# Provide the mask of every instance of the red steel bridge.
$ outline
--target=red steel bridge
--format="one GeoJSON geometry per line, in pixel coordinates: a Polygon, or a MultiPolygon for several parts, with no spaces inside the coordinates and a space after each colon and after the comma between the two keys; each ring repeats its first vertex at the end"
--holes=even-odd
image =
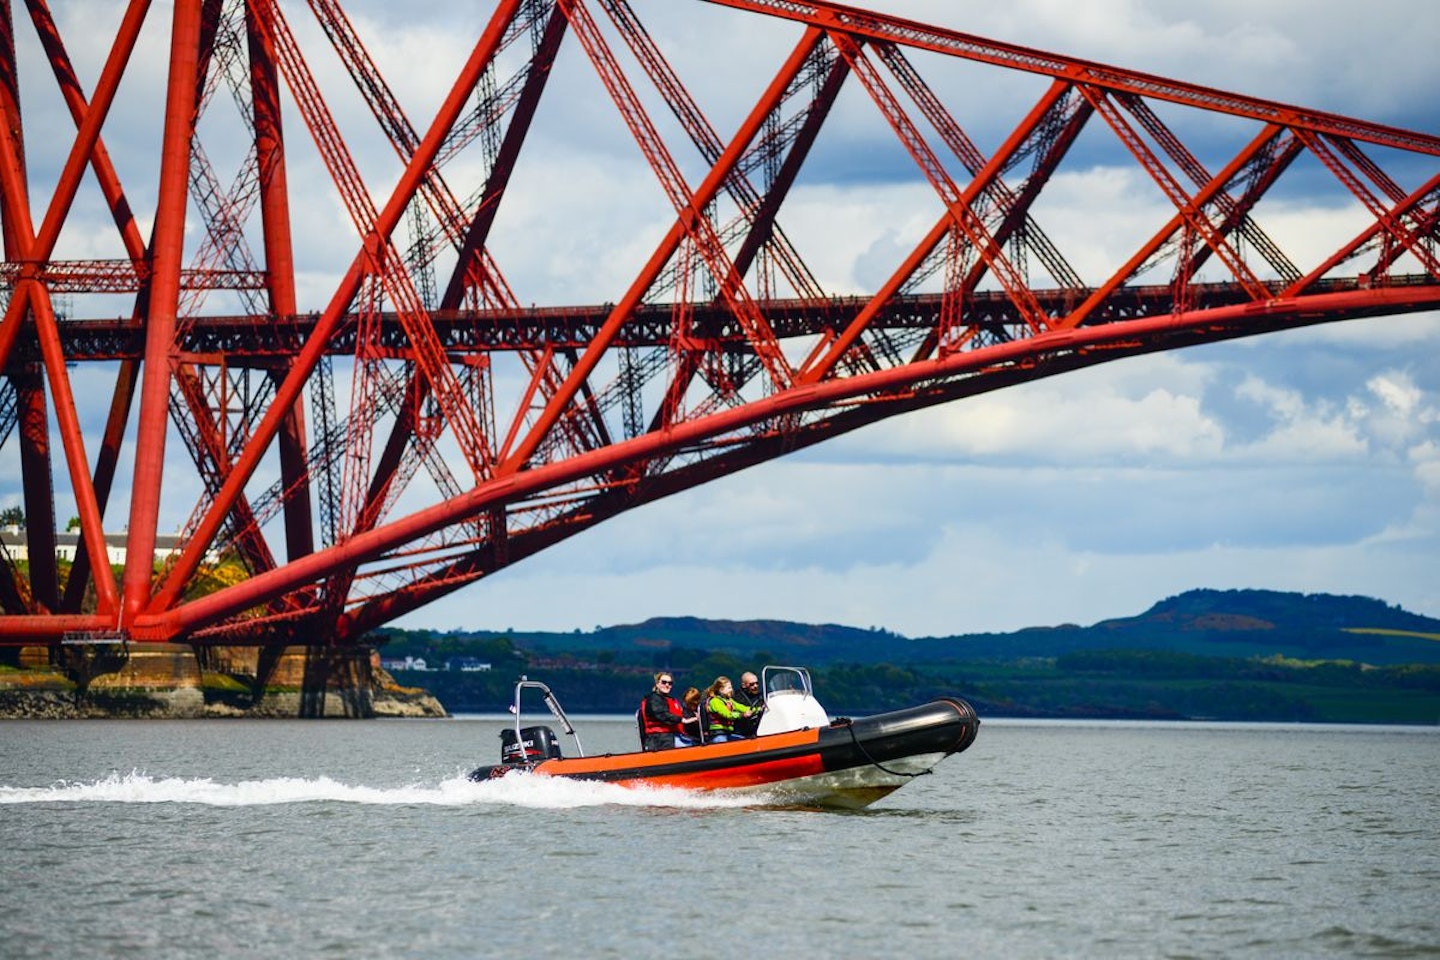
{"type": "Polygon", "coordinates": [[[3,226],[0,428],[5,459],[22,479],[25,526],[0,556],[0,645],[39,645],[92,636],[196,644],[341,644],[623,511],[897,414],[1124,357],[1357,317],[1440,307],[1440,137],[1021,47],[820,0],[664,0],[520,0],[481,2],[443,94],[420,110],[400,103],[409,76],[380,71],[376,43],[336,0],[176,0],[161,13],[146,0],[116,0],[114,22],[62,30],[48,0],[4,0],[0,57],[0,216],[3,226]],[[818,163],[831,175],[868,160],[842,146],[860,119],[878,125],[934,208],[873,291],[826,289],[787,224],[818,163]],[[633,200],[653,212],[653,232],[583,219],[559,191],[534,190],[547,108],[583,103],[593,128],[623,145],[652,175],[633,200]],[[1162,212],[1103,270],[1046,234],[1047,188],[1102,155],[1148,185],[1162,212]],[[515,205],[618,247],[645,247],[620,282],[596,282],[590,305],[563,306],[506,278],[530,251],[503,228],[515,205]],[[642,22],[684,7],[741,30],[764,28],[786,39],[769,63],[730,80],[691,75],[642,22]],[[1267,218],[1297,181],[1331,193],[1354,227],[1317,254],[1266,230],[1267,218]],[[1005,77],[1021,92],[1000,136],[969,131],[963,105],[1005,77]],[[139,116],[156,127],[151,141],[115,149],[139,116]],[[344,225],[344,243],[314,239],[333,220],[344,225]],[[28,160],[42,143],[57,160],[47,170],[28,160]],[[79,536],[56,532],[74,514],[79,536]]]}

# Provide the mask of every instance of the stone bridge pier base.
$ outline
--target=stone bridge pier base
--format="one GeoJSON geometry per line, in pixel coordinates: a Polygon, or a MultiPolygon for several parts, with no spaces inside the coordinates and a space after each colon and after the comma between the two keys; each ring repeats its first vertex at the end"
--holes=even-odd
{"type": "Polygon", "coordinates": [[[117,715],[155,715],[179,718],[204,716],[205,706],[202,672],[193,647],[188,645],[161,643],[127,644],[112,643],[65,647],[66,665],[75,677],[80,698],[117,715]]]}

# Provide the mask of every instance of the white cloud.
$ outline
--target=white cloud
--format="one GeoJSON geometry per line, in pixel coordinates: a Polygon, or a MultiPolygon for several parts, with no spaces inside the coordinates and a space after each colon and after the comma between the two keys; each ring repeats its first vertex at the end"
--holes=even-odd
{"type": "Polygon", "coordinates": [[[1260,442],[1245,445],[1248,456],[1289,461],[1332,461],[1336,459],[1364,455],[1369,448],[1346,412],[1326,399],[1312,405],[1298,390],[1277,388],[1251,375],[1235,390],[1238,397],[1256,402],[1267,410],[1277,427],[1260,442]]]}
{"type": "MultiPolygon", "coordinates": [[[[1415,413],[1422,400],[1422,393],[1404,373],[1388,372],[1374,377],[1367,385],[1389,410],[1403,418],[1415,413]]],[[[1422,415],[1422,419],[1433,419],[1433,412],[1427,416],[1422,415]]]]}
{"type": "Polygon", "coordinates": [[[1126,462],[1205,458],[1218,454],[1224,440],[1220,428],[1201,411],[1197,396],[1160,382],[1170,370],[1192,379],[1197,371],[1168,358],[1146,358],[1119,364],[1105,374],[1080,374],[1009,389],[911,415],[872,433],[869,441],[886,454],[925,458],[1022,460],[1084,464],[1122,459],[1126,462]]]}

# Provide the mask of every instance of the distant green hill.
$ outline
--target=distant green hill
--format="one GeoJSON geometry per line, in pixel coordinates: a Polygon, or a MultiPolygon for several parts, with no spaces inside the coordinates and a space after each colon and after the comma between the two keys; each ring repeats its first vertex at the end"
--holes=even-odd
{"type": "Polygon", "coordinates": [[[1245,657],[1280,655],[1290,658],[1351,660],[1376,665],[1440,662],[1440,620],[1413,614],[1374,598],[1252,590],[1199,590],[1164,599],[1138,616],[1103,621],[1092,626],[1036,626],[1009,633],[964,634],[913,639],[885,630],[771,620],[730,621],[682,617],[655,617],[640,623],[569,632],[472,631],[469,636],[504,636],[523,649],[554,656],[612,651],[619,657],[641,656],[662,667],[671,664],[666,657],[676,650],[722,651],[747,659],[766,652],[769,661],[821,666],[836,663],[929,663],[948,660],[1049,657],[1086,650],[1119,649],[1163,650],[1200,656],[1245,657]]]}
{"type": "Polygon", "coordinates": [[[426,687],[454,712],[502,710],[518,673],[551,683],[571,710],[630,712],[654,669],[674,670],[681,685],[703,686],[719,674],[731,675],[769,663],[809,666],[823,701],[834,713],[874,713],[952,692],[969,698],[984,716],[1203,718],[1238,720],[1440,723],[1440,622],[1370,598],[1253,590],[1194,590],[1163,600],[1140,615],[1082,626],[1033,627],[1009,633],[910,638],[886,630],[762,620],[732,621],[673,616],[571,633],[484,631],[453,633],[390,630],[378,635],[384,657],[422,656],[433,666],[463,655],[491,663],[491,672],[406,673],[404,682],[426,687]]]}
{"type": "Polygon", "coordinates": [[[1090,627],[1066,626],[1022,630],[1014,633],[961,636],[928,641],[949,647],[946,656],[977,657],[1054,656],[1084,650],[1111,649],[1162,650],[1199,656],[1246,657],[1278,655],[1299,659],[1349,660],[1376,665],[1411,663],[1440,664],[1440,620],[1414,614],[1372,598],[1253,590],[1201,590],[1190,591],[1161,601],[1139,616],[1103,621],[1090,627]]]}

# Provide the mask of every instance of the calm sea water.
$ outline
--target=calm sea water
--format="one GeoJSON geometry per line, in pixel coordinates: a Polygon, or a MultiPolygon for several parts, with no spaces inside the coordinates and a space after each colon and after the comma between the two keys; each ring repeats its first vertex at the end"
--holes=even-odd
{"type": "MultiPolygon", "coordinates": [[[[974,747],[866,811],[847,813],[752,808],[703,796],[551,781],[466,782],[465,772],[498,756],[498,718],[435,721],[0,722],[0,957],[693,957],[721,953],[747,957],[999,957],[1438,956],[1440,944],[1440,729],[987,721],[974,747]]],[[[630,720],[581,719],[586,752],[628,749],[634,736],[630,720]]]]}

